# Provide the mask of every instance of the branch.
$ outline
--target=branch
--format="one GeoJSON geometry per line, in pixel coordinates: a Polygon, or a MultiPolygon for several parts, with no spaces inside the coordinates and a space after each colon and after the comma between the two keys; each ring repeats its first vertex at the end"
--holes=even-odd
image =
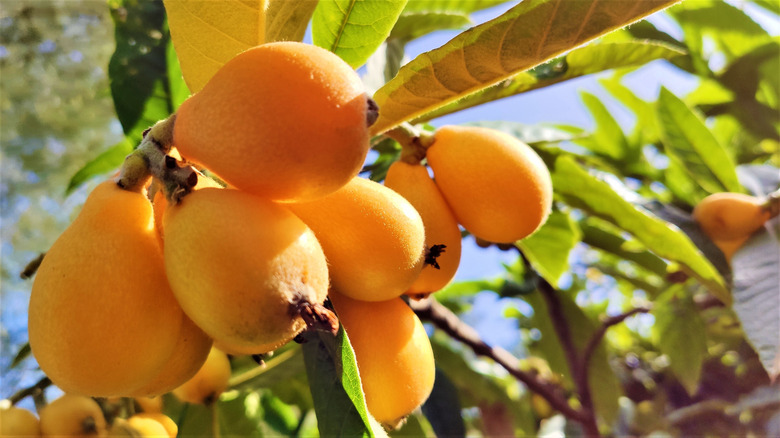
{"type": "Polygon", "coordinates": [[[581,411],[586,418],[581,422],[586,436],[600,436],[590,387],[588,379],[587,367],[585,361],[580,361],[577,352],[569,327],[560,302],[552,285],[540,277],[538,281],[538,288],[545,300],[554,328],[563,348],[582,407],[581,411]]]}
{"type": "Polygon", "coordinates": [[[489,346],[482,340],[474,329],[463,322],[450,310],[432,298],[418,301],[410,300],[410,305],[420,319],[430,322],[453,338],[469,346],[476,354],[490,358],[507,370],[514,377],[525,384],[529,389],[545,398],[551,406],[569,418],[582,423],[587,420],[587,416],[582,412],[570,406],[561,387],[546,381],[534,374],[521,370],[519,360],[507,351],[501,348],[489,346]]]}
{"type": "Polygon", "coordinates": [[[641,313],[647,313],[652,310],[648,307],[637,307],[627,312],[604,319],[601,326],[594,332],[584,350],[582,356],[582,367],[578,370],[587,377],[587,371],[589,367],[590,360],[595,350],[598,346],[609,328],[622,322],[632,316],[641,313]]]}
{"type": "Polygon", "coordinates": [[[53,383],[48,377],[44,377],[30,387],[22,389],[12,395],[7,399],[14,405],[23,399],[28,396],[34,396],[42,392],[53,383]]]}

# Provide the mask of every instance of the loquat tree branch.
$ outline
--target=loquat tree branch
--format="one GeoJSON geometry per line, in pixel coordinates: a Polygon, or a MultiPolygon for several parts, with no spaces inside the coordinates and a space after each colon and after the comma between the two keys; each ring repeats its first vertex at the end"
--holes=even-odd
{"type": "Polygon", "coordinates": [[[454,339],[467,345],[478,355],[490,358],[507,370],[512,376],[523,383],[532,391],[540,395],[554,408],[568,418],[581,423],[587,420],[586,415],[581,411],[574,408],[568,403],[566,395],[562,387],[544,380],[537,375],[521,369],[519,360],[510,353],[502,348],[489,346],[481,339],[475,329],[469,326],[459,319],[457,315],[431,297],[420,301],[410,300],[410,306],[421,320],[428,321],[454,339]]]}
{"type": "Polygon", "coordinates": [[[43,377],[37,382],[33,385],[29,387],[21,389],[12,395],[8,398],[12,405],[16,404],[23,399],[28,396],[35,396],[42,393],[48,386],[52,385],[52,381],[47,377],[43,377]]]}
{"type": "Polygon", "coordinates": [[[586,436],[601,437],[598,427],[590,385],[588,379],[588,368],[586,362],[580,359],[570,331],[568,323],[557,295],[557,291],[544,278],[538,277],[538,288],[546,302],[547,306],[554,328],[563,348],[582,407],[580,411],[585,418],[581,422],[586,436]]]}
{"type": "Polygon", "coordinates": [[[586,375],[583,378],[587,379],[587,372],[592,355],[604,337],[608,329],[613,326],[621,323],[631,316],[642,313],[647,313],[652,310],[648,307],[638,307],[621,314],[610,317],[604,319],[601,324],[591,337],[585,347],[582,354],[582,367],[577,371],[580,373],[586,375]]]}

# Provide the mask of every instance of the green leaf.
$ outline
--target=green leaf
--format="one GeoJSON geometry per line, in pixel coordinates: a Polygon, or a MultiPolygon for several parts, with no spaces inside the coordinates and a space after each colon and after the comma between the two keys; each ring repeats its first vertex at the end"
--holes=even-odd
{"type": "MultiPolygon", "coordinates": [[[[588,379],[597,415],[603,419],[607,424],[611,424],[617,417],[619,407],[618,400],[621,394],[620,384],[616,375],[609,364],[606,346],[603,341],[594,351],[588,369],[588,379]]],[[[542,339],[536,345],[542,355],[548,362],[552,371],[563,376],[569,387],[573,385],[572,374],[561,343],[557,335],[551,318],[546,300],[538,293],[522,296],[534,309],[534,314],[530,323],[542,333],[542,339]]],[[[581,353],[589,341],[596,329],[596,324],[591,320],[587,316],[575,302],[570,294],[564,291],[556,291],[561,308],[575,348],[581,353]]]]}
{"type": "Polygon", "coordinates": [[[115,25],[116,49],[109,62],[108,71],[111,92],[118,117],[126,136],[135,143],[140,142],[144,130],[160,120],[168,117],[174,110],[168,78],[168,54],[167,49],[170,37],[167,31],[165,10],[161,2],[121,0],[111,0],[111,12],[115,25]]]}
{"type": "Polygon", "coordinates": [[[575,142],[594,152],[601,154],[618,161],[625,159],[628,154],[628,143],[621,127],[611,114],[608,108],[594,95],[581,90],[580,94],[585,105],[591,114],[595,121],[596,127],[592,135],[586,139],[575,142]]]}
{"type": "Polygon", "coordinates": [[[418,119],[457,100],[511,78],[521,72],[583,44],[608,32],[629,24],[671,4],[673,0],[630,2],[617,2],[602,0],[556,1],[550,0],[527,0],[518,4],[499,17],[463,32],[441,47],[422,54],[401,68],[396,77],[376,92],[373,97],[381,109],[378,121],[372,126],[372,133],[381,133],[403,122],[418,119]]]}
{"type": "Polygon", "coordinates": [[[314,12],[312,20],[312,39],[314,44],[334,52],[354,68],[361,66],[389,35],[401,12],[408,0],[384,0],[380,1],[358,0],[320,0],[314,12]]]}
{"type": "Polygon", "coordinates": [[[743,192],[736,175],[735,164],[725,149],[710,131],[703,120],[681,100],[666,88],[662,88],[659,96],[657,109],[663,145],[668,156],[685,170],[694,181],[709,193],[728,191],[733,192],[743,192]]]}
{"type": "Polygon", "coordinates": [[[170,91],[170,99],[171,105],[174,111],[178,110],[179,106],[191,95],[190,91],[184,79],[183,75],[172,41],[169,40],[166,49],[166,57],[168,69],[167,75],[168,81],[168,88],[170,91]]]}
{"type": "Polygon", "coordinates": [[[571,251],[581,239],[581,233],[576,223],[565,213],[555,211],[548,218],[545,224],[538,230],[531,235],[521,240],[516,243],[536,271],[548,282],[555,285],[561,277],[569,268],[568,258],[571,251]]]}
{"type": "Polygon", "coordinates": [[[697,390],[702,370],[702,365],[707,353],[706,340],[706,328],[690,293],[685,290],[684,285],[675,285],[655,300],[652,314],[655,318],[655,323],[652,327],[654,342],[662,353],[668,356],[671,369],[689,394],[693,395],[697,390]]]}
{"type": "Polygon", "coordinates": [[[354,354],[345,331],[341,327],[336,337],[319,332],[308,334],[302,349],[319,428],[320,436],[344,436],[387,437],[386,433],[367,411],[354,354]]]}
{"type": "Polygon", "coordinates": [[[610,185],[584,171],[571,157],[561,156],[556,161],[552,176],[555,193],[564,197],[569,204],[611,222],[632,235],[660,257],[679,263],[688,274],[695,277],[719,299],[727,305],[731,304],[731,296],[722,278],[717,271],[685,234],[676,227],[653,216],[643,208],[633,205],[612,189],[610,185]]]}
{"type": "Polygon", "coordinates": [[[281,381],[285,381],[295,377],[305,370],[301,348],[292,348],[283,352],[277,351],[274,356],[265,361],[265,365],[254,367],[240,374],[231,377],[229,384],[229,388],[234,389],[246,389],[269,388],[273,387],[281,381]]]}
{"type": "Polygon", "coordinates": [[[308,24],[318,4],[318,0],[299,0],[295,1],[283,0],[269,0],[265,12],[265,42],[280,41],[302,41],[304,37],[308,24]]]}
{"type": "Polygon", "coordinates": [[[67,196],[89,179],[95,176],[102,175],[118,168],[123,162],[126,156],[132,152],[134,148],[134,143],[127,138],[109,148],[83,166],[80,170],[75,173],[69,182],[65,192],[67,196]]]}
{"type": "Polygon", "coordinates": [[[634,131],[632,138],[633,143],[643,145],[657,143],[659,136],[659,130],[654,105],[638,97],[632,90],[621,83],[619,74],[607,79],[600,79],[599,82],[608,92],[636,115],[636,121],[634,131]]]}
{"type": "Polygon", "coordinates": [[[753,2],[769,11],[770,11],[777,15],[780,15],[780,3],[773,0],[753,0],[753,2]]]}
{"type": "Polygon", "coordinates": [[[408,2],[397,21],[389,37],[391,39],[397,39],[406,42],[437,30],[462,28],[472,23],[468,15],[475,11],[495,6],[506,2],[506,0],[414,0],[408,2]]]}
{"type": "Polygon", "coordinates": [[[579,227],[582,232],[582,241],[587,244],[593,247],[614,255],[621,259],[632,262],[653,273],[662,278],[667,275],[667,263],[662,259],[648,250],[638,251],[625,249],[627,240],[611,230],[615,226],[609,226],[600,219],[591,217],[584,220],[579,223],[579,227]]]}
{"type": "Polygon", "coordinates": [[[679,22],[685,35],[685,41],[692,50],[701,53],[705,51],[692,49],[696,46],[704,47],[701,42],[701,36],[706,36],[712,39],[719,47],[728,60],[738,57],[765,42],[770,35],[746,13],[741,9],[722,0],[698,0],[691,2],[683,2],[679,5],[669,10],[669,15],[679,22]],[[693,41],[695,37],[698,41],[693,41]]]}
{"type": "Polygon", "coordinates": [[[535,69],[519,73],[497,84],[468,95],[442,107],[432,110],[415,119],[415,122],[428,120],[485,103],[553,85],[571,79],[612,69],[640,66],[657,59],[673,59],[685,53],[670,46],[656,43],[633,41],[629,42],[591,44],[574,50],[535,69]]]}

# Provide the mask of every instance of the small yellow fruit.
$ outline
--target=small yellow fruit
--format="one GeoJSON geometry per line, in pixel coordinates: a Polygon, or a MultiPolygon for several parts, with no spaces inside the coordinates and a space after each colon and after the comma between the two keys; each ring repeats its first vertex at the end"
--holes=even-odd
{"type": "Polygon", "coordinates": [[[143,413],[134,415],[127,419],[128,425],[137,431],[143,438],[175,438],[178,432],[178,428],[176,424],[172,419],[165,415],[160,413],[143,413]]]}
{"type": "Polygon", "coordinates": [[[367,119],[369,110],[368,99],[361,80],[352,68],[333,53],[313,45],[296,42],[273,42],[254,47],[237,55],[225,64],[209,81],[204,88],[183,103],[177,113],[174,131],[174,143],[184,157],[200,164],[214,172],[233,187],[276,201],[310,200],[333,192],[357,175],[365,159],[369,146],[367,119]]]}
{"type": "MultiPolygon", "coordinates": [[[[191,378],[200,368],[207,358],[213,342],[189,317],[183,315],[179,338],[170,357],[156,377],[141,388],[133,392],[140,404],[142,399],[147,398],[137,396],[154,396],[164,394],[179,386],[191,378]]],[[[145,412],[153,412],[146,407],[151,407],[149,402],[142,406],[145,412]]],[[[159,412],[160,397],[150,400],[157,400],[157,405],[155,411],[159,412]]]]}
{"type": "Polygon", "coordinates": [[[152,379],[172,353],[182,323],[183,313],[168,284],[157,232],[154,228],[151,204],[143,194],[123,190],[112,181],[107,181],[95,188],[76,219],[54,243],[41,264],[34,281],[29,306],[29,340],[32,351],[40,366],[56,385],[70,393],[94,396],[125,396],[152,379]]]}
{"type": "Polygon", "coordinates": [[[215,402],[228,386],[228,382],[231,375],[230,361],[225,353],[217,349],[212,347],[207,359],[198,372],[189,380],[177,388],[173,390],[173,394],[182,401],[191,403],[208,404],[215,402]]]}
{"type": "Polygon", "coordinates": [[[434,357],[429,339],[421,322],[411,309],[399,298],[378,302],[366,302],[352,299],[331,290],[330,297],[353,347],[369,412],[381,423],[395,426],[426,400],[433,388],[435,373],[434,357]]]}
{"type": "Polygon", "coordinates": [[[755,232],[762,227],[771,216],[770,212],[762,207],[762,200],[753,196],[737,193],[724,192],[712,194],[704,198],[693,210],[692,217],[698,223],[702,230],[721,250],[729,261],[733,255],[749,238],[755,232]]]}
{"type": "Polygon", "coordinates": [[[426,152],[429,165],[433,170],[436,183],[460,224],[475,236],[495,243],[510,243],[530,235],[544,223],[551,210],[553,189],[550,174],[542,159],[526,144],[507,134],[493,129],[478,127],[443,126],[435,132],[433,145],[426,152]]]}
{"type": "Polygon", "coordinates": [[[429,175],[426,167],[418,164],[411,164],[401,161],[396,161],[389,167],[385,181],[385,185],[403,196],[420,213],[425,229],[426,247],[431,248],[435,245],[444,245],[444,252],[436,258],[437,265],[426,265],[419,276],[409,288],[407,294],[414,297],[430,294],[443,288],[452,280],[459,266],[461,253],[461,234],[456,220],[450,208],[436,185],[429,175]]]}
{"type": "Polygon", "coordinates": [[[171,286],[185,312],[200,328],[221,345],[250,353],[263,353],[292,339],[305,327],[304,320],[294,312],[301,303],[322,304],[327,293],[328,281],[327,262],[314,233],[299,219],[283,206],[237,190],[206,188],[188,194],[180,204],[167,209],[164,219],[166,272],[171,286]]]}
{"type": "Polygon", "coordinates": [[[52,437],[75,436],[79,437],[96,436],[106,436],[107,428],[105,417],[99,405],[92,398],[76,395],[66,394],[44,407],[40,412],[40,423],[43,436],[52,437]]]}
{"type": "Polygon", "coordinates": [[[419,275],[422,268],[425,240],[424,226],[419,214],[410,203],[396,192],[376,182],[356,177],[350,183],[328,196],[306,203],[286,204],[289,208],[313,230],[321,244],[327,258],[333,286],[342,294],[366,301],[378,301],[398,297],[405,292],[419,275]]]}
{"type": "Polygon", "coordinates": [[[13,406],[8,407],[0,409],[0,436],[5,437],[34,437],[41,436],[40,424],[38,419],[31,411],[13,406]]]}

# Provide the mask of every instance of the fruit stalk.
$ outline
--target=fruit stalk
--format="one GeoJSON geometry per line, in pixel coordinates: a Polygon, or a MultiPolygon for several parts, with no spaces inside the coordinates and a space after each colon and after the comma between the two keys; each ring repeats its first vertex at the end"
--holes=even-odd
{"type": "Polygon", "coordinates": [[[426,151],[433,143],[433,134],[427,131],[421,130],[406,121],[397,127],[385,133],[384,135],[396,141],[402,146],[401,161],[411,164],[418,164],[426,157],[426,151]]]}

